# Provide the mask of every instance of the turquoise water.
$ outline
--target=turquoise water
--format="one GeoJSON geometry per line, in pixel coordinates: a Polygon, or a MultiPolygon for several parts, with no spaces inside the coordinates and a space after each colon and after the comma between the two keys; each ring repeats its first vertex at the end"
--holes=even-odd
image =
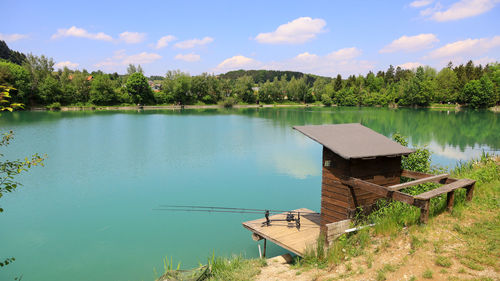
{"type": "MultiPolygon", "coordinates": [[[[319,211],[321,176],[321,146],[290,128],[295,125],[359,122],[387,136],[399,132],[409,137],[412,145],[427,145],[434,152],[433,163],[449,166],[480,155],[483,150],[493,153],[500,151],[500,127],[498,114],[486,111],[465,111],[455,112],[406,109],[364,108],[268,108],[260,109],[94,112],[30,112],[2,113],[0,127],[3,131],[13,129],[16,137],[8,149],[1,148],[8,159],[23,157],[36,152],[48,154],[45,167],[33,169],[19,179],[24,185],[16,192],[3,197],[0,204],[6,211],[0,215],[0,257],[17,257],[13,264],[0,270],[0,280],[12,280],[16,276],[23,276],[22,280],[152,280],[163,271],[162,259],[167,256],[187,268],[204,262],[214,251],[216,255],[242,254],[248,257],[258,257],[258,249],[249,232],[241,226],[241,222],[262,216],[249,214],[170,213],[151,210],[162,204],[206,205],[257,208],[292,209],[303,207],[319,211]]],[[[268,255],[283,254],[284,250],[276,246],[269,246],[268,255]]]]}

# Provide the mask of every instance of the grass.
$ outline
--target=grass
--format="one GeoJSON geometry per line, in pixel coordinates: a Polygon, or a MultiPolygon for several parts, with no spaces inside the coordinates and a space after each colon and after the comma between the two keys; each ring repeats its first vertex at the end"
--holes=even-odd
{"type": "MultiPolygon", "coordinates": [[[[404,232],[409,235],[410,247],[410,254],[430,247],[436,255],[434,265],[444,268],[450,268],[453,264],[453,259],[470,269],[481,272],[486,266],[493,267],[495,271],[500,271],[500,223],[499,203],[500,199],[500,167],[497,161],[487,154],[483,154],[480,158],[472,161],[459,163],[456,167],[449,172],[453,178],[470,178],[476,180],[476,188],[472,202],[465,202],[465,190],[457,190],[455,197],[455,207],[448,220],[439,222],[449,225],[451,229],[451,237],[463,242],[462,248],[451,252],[444,250],[446,241],[439,238],[429,241],[426,237],[428,230],[432,224],[432,220],[426,225],[418,226],[419,209],[400,202],[384,203],[374,216],[366,218],[377,224],[372,230],[362,231],[354,234],[341,236],[326,252],[322,249],[320,253],[309,253],[299,262],[299,266],[315,266],[319,268],[338,265],[358,256],[365,255],[365,261],[368,269],[372,268],[374,261],[374,256],[386,250],[391,244],[391,240],[404,232]],[[372,253],[367,251],[367,247],[373,240],[374,236],[388,237],[379,239],[380,243],[372,253]],[[464,224],[462,220],[475,220],[470,224],[464,224]],[[478,212],[482,215],[472,218],[471,214],[478,212]]],[[[431,218],[440,214],[445,210],[446,195],[431,200],[431,218]]],[[[376,280],[387,280],[387,274],[398,267],[387,264],[376,271],[376,280]]],[[[434,188],[436,185],[416,186],[413,191],[417,193],[434,188]]],[[[433,278],[431,269],[423,273],[422,278],[433,278]]],[[[348,270],[350,262],[345,265],[348,270]]],[[[405,190],[405,192],[412,193],[412,191],[405,190]]]]}
{"type": "Polygon", "coordinates": [[[422,275],[422,277],[428,279],[432,279],[433,277],[433,272],[431,270],[427,269],[427,271],[426,269],[422,275]]]}
{"type": "Polygon", "coordinates": [[[245,259],[240,256],[234,256],[230,258],[213,257],[209,264],[211,268],[211,274],[208,280],[212,281],[239,280],[245,281],[246,280],[252,280],[254,276],[260,273],[260,268],[265,265],[265,261],[258,259],[245,259]]]}
{"type": "MultiPolygon", "coordinates": [[[[379,224],[374,228],[366,228],[354,233],[342,235],[325,250],[324,236],[319,238],[315,250],[308,249],[303,258],[297,258],[292,268],[297,269],[296,275],[306,275],[311,268],[330,270],[343,263],[346,270],[333,279],[348,279],[357,274],[376,274],[370,279],[383,280],[391,279],[388,275],[411,264],[408,260],[418,259],[425,253],[437,256],[426,264],[426,270],[412,275],[409,280],[417,280],[416,274],[426,279],[433,279],[433,270],[439,274],[447,274],[454,264],[460,265],[456,272],[463,275],[469,275],[476,271],[482,271],[488,267],[496,272],[500,271],[500,206],[500,165],[488,155],[483,155],[480,159],[460,164],[449,173],[456,178],[470,178],[477,181],[475,192],[472,202],[465,202],[465,192],[461,190],[456,191],[454,211],[449,215],[436,218],[436,225],[431,218],[428,225],[417,225],[419,209],[401,202],[385,203],[375,216],[368,217],[379,224]],[[387,263],[378,268],[377,262],[379,255],[399,249],[392,242],[403,237],[409,243],[410,253],[401,259],[399,263],[387,263]],[[427,234],[437,228],[446,234],[442,237],[432,237],[427,234]],[[359,261],[366,263],[366,270],[362,267],[355,269],[354,265],[360,265],[359,261]],[[456,241],[453,248],[447,247],[450,240],[456,241]]],[[[260,272],[260,268],[266,264],[261,260],[247,260],[237,256],[230,258],[212,258],[212,274],[209,280],[250,280],[260,272]]],[[[431,200],[431,217],[439,214],[445,210],[446,195],[431,200]]],[[[432,186],[423,186],[416,188],[426,189],[432,186]]],[[[319,279],[318,273],[313,279],[319,279]]]]}
{"type": "Polygon", "coordinates": [[[435,264],[439,266],[448,268],[451,267],[452,263],[451,259],[447,257],[442,256],[438,256],[436,259],[435,264]]]}

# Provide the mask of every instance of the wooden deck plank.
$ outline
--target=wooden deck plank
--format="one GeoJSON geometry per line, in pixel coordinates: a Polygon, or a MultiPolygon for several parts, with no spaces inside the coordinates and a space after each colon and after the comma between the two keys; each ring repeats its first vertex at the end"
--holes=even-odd
{"type": "Polygon", "coordinates": [[[450,176],[447,174],[439,174],[441,175],[429,176],[431,177],[422,178],[412,181],[404,183],[393,185],[388,187],[389,189],[394,191],[403,189],[408,187],[413,186],[424,183],[431,182],[442,181],[444,182],[450,176]]]}
{"type": "Polygon", "coordinates": [[[462,188],[473,185],[475,182],[474,180],[466,179],[461,179],[446,185],[444,185],[436,189],[431,190],[415,196],[416,199],[423,200],[429,200],[429,199],[451,191],[460,188],[462,188]]]}
{"type": "MultiPolygon", "coordinates": [[[[265,218],[258,219],[242,223],[243,226],[252,232],[300,256],[303,256],[308,246],[313,246],[316,242],[320,232],[320,214],[304,208],[293,210],[294,212],[304,212],[301,216],[301,225],[300,229],[295,228],[295,223],[291,224],[294,227],[288,227],[286,221],[282,222],[271,222],[271,226],[262,225],[262,223],[266,221],[265,218]]],[[[270,216],[270,220],[275,219],[285,219],[287,212],[270,216]]]]}

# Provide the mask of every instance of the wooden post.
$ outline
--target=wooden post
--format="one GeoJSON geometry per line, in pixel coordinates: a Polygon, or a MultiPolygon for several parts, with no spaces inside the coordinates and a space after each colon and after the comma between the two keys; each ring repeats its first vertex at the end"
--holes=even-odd
{"type": "Polygon", "coordinates": [[[447,193],[447,208],[446,206],[447,211],[451,212],[453,208],[454,203],[454,199],[455,195],[454,190],[453,190],[447,193]]]}
{"type": "Polygon", "coordinates": [[[424,201],[423,201],[420,207],[421,211],[420,218],[420,223],[425,224],[428,222],[429,212],[429,206],[430,200],[426,200],[424,201]]]}
{"type": "Polygon", "coordinates": [[[264,257],[262,258],[266,258],[266,253],[267,239],[264,239],[263,254],[262,256],[264,257]]]}
{"type": "Polygon", "coordinates": [[[473,194],[475,183],[473,183],[473,184],[467,187],[466,188],[466,201],[471,201],[473,196],[473,194]]]}

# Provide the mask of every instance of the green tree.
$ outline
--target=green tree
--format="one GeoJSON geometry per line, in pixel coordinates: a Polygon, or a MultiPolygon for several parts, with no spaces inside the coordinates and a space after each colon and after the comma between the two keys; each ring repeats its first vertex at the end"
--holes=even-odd
{"type": "Polygon", "coordinates": [[[172,87],[174,97],[176,101],[183,105],[192,103],[194,100],[194,98],[191,91],[192,82],[191,78],[188,74],[184,73],[178,75],[173,82],[173,89],[172,87]]]}
{"type": "Polygon", "coordinates": [[[50,75],[45,77],[45,78],[39,86],[39,95],[41,99],[44,104],[48,104],[56,102],[61,102],[62,100],[62,92],[59,81],[50,75]]]}
{"type": "Polygon", "coordinates": [[[472,80],[467,83],[464,88],[462,92],[463,100],[467,103],[474,108],[483,108],[487,107],[494,106],[496,101],[494,86],[493,82],[486,76],[484,76],[479,80],[472,80]]]}
{"type": "Polygon", "coordinates": [[[115,102],[117,98],[114,89],[113,84],[108,75],[104,74],[94,75],[94,77],[90,87],[90,102],[97,105],[110,105],[115,102]]]}
{"type": "Polygon", "coordinates": [[[54,63],[53,59],[46,57],[43,55],[39,57],[34,55],[30,53],[27,56],[23,66],[29,74],[31,78],[31,88],[29,96],[27,98],[28,102],[32,104],[36,102],[36,98],[38,93],[39,86],[47,77],[52,75],[54,63]]]}
{"type": "Polygon", "coordinates": [[[146,78],[141,72],[136,72],[128,77],[126,84],[126,88],[134,103],[139,104],[150,104],[154,102],[154,97],[151,89],[146,78]]]}
{"type": "Polygon", "coordinates": [[[254,84],[253,80],[251,76],[246,75],[241,77],[237,78],[233,86],[233,93],[240,99],[244,102],[249,103],[253,103],[256,101],[256,97],[252,88],[254,84]]]}
{"type": "Polygon", "coordinates": [[[27,98],[29,94],[30,88],[30,77],[28,72],[22,67],[20,65],[9,62],[0,61],[0,85],[5,85],[13,87],[11,93],[11,100],[14,102],[23,103],[27,103],[27,98]]]}
{"type": "Polygon", "coordinates": [[[342,88],[342,78],[340,74],[338,74],[335,80],[334,89],[337,92],[341,90],[342,88]]]}
{"type": "Polygon", "coordinates": [[[436,92],[434,96],[434,101],[443,103],[444,102],[456,102],[458,97],[457,86],[458,88],[458,81],[457,77],[455,73],[451,68],[445,67],[437,74],[436,79],[436,92]]]}

